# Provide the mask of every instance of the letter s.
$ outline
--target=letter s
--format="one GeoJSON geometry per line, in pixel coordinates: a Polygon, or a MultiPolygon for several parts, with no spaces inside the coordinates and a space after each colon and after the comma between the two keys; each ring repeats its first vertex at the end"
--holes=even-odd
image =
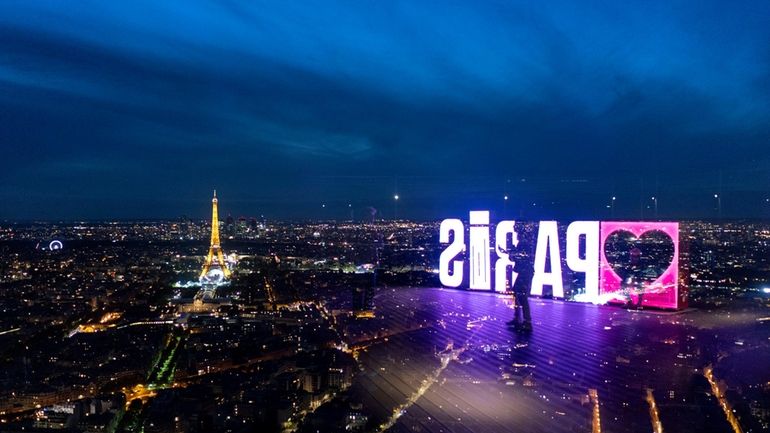
{"type": "Polygon", "coordinates": [[[439,276],[441,284],[448,287],[458,287],[462,284],[463,278],[463,260],[453,260],[465,250],[464,229],[462,221],[458,219],[446,219],[441,222],[440,229],[440,243],[445,244],[450,242],[450,233],[454,234],[454,238],[452,241],[440,255],[439,276]]]}

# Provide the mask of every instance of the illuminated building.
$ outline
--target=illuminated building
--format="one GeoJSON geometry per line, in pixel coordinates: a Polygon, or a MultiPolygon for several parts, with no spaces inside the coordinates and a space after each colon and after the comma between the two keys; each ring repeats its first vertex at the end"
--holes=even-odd
{"type": "Polygon", "coordinates": [[[225,226],[227,235],[232,236],[235,234],[235,226],[234,219],[231,214],[228,214],[228,215],[225,221],[225,226]]]}
{"type": "Polygon", "coordinates": [[[248,230],[248,223],[246,218],[242,216],[238,219],[236,227],[236,234],[240,236],[244,235],[248,230]]]}
{"type": "Polygon", "coordinates": [[[216,196],[216,190],[214,190],[214,195],[212,201],[212,214],[211,233],[210,248],[202,270],[200,276],[200,280],[212,280],[219,281],[230,277],[230,271],[227,267],[222,249],[220,245],[218,210],[218,200],[216,196]]]}

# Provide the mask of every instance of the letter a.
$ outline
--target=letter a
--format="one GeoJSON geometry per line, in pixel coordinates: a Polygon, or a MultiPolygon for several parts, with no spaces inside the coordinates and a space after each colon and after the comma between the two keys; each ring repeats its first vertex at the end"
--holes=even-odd
{"type": "Polygon", "coordinates": [[[539,225],[537,242],[534,265],[534,273],[531,288],[531,295],[543,296],[543,286],[548,285],[552,287],[552,296],[563,298],[564,294],[561,267],[560,252],[558,242],[558,227],[556,221],[541,221],[539,225]],[[548,254],[550,264],[551,272],[546,272],[545,268],[546,262],[546,254],[548,254]]]}

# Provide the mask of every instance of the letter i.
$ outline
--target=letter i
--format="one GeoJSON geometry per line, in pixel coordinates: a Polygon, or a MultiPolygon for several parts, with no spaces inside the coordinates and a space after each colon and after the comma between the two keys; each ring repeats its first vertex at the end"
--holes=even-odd
{"type": "Polygon", "coordinates": [[[470,258],[470,277],[469,288],[476,290],[491,290],[490,238],[489,227],[489,211],[471,211],[469,216],[470,228],[469,250],[470,258]]]}

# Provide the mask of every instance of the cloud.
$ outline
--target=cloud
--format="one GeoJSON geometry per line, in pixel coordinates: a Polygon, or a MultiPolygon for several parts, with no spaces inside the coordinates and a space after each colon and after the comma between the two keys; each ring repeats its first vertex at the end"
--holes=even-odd
{"type": "MultiPolygon", "coordinates": [[[[5,197],[27,202],[25,214],[34,214],[36,196],[75,189],[86,195],[120,194],[140,198],[145,190],[191,198],[214,183],[230,185],[242,200],[290,196],[289,187],[318,188],[311,201],[306,193],[295,195],[309,210],[318,196],[390,196],[394,183],[380,180],[397,176],[414,179],[431,176],[442,181],[404,181],[425,197],[444,195],[441,185],[464,179],[455,187],[473,199],[482,190],[496,197],[499,180],[509,177],[590,178],[593,185],[639,185],[639,178],[665,178],[673,190],[689,191],[694,183],[711,190],[717,174],[752,169],[769,176],[736,177],[730,188],[758,190],[770,176],[770,77],[769,27],[761,21],[770,6],[760,1],[725,7],[715,2],[669,5],[640,2],[604,3],[590,9],[563,2],[535,5],[530,2],[447,3],[381,2],[347,2],[300,5],[284,2],[242,3],[203,1],[181,6],[172,2],[139,1],[128,4],[97,2],[78,5],[22,2],[0,6],[0,43],[4,48],[0,69],[0,140],[8,150],[0,168],[5,197]],[[350,182],[328,180],[339,174],[371,177],[372,185],[355,192],[350,182]]],[[[552,187],[554,195],[570,195],[568,187],[552,187]]]]}

